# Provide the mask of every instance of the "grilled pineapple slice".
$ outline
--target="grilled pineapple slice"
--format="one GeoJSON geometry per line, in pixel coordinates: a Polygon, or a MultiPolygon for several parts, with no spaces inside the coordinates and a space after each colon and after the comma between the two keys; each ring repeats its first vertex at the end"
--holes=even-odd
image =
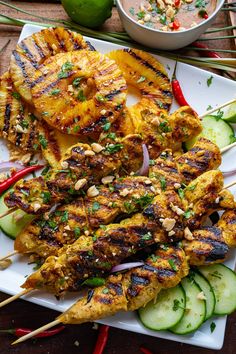
{"type": "Polygon", "coordinates": [[[172,90],[170,81],[163,65],[156,60],[152,55],[140,50],[127,48],[127,49],[116,50],[107,54],[109,58],[114,59],[120,68],[126,80],[127,84],[139,91],[140,96],[151,99],[158,106],[168,111],[172,102],[172,90]]]}
{"type": "Polygon", "coordinates": [[[24,100],[30,103],[31,101],[31,85],[36,84],[32,82],[32,78],[35,71],[46,59],[58,53],[84,49],[93,49],[90,44],[86,42],[80,34],[73,32],[61,27],[55,28],[48,28],[35,33],[21,41],[13,52],[11,57],[10,66],[10,73],[16,89],[20,94],[24,100]]]}
{"type": "Polygon", "coordinates": [[[114,61],[108,58],[102,54],[94,51],[81,50],[79,51],[58,54],[50,58],[35,72],[34,81],[36,83],[32,90],[33,103],[39,116],[45,120],[51,126],[61,130],[64,133],[75,135],[89,135],[100,132],[105,123],[110,122],[114,122],[120,114],[126,101],[126,82],[120,70],[114,61]]]}
{"type": "Polygon", "coordinates": [[[38,125],[39,135],[39,140],[41,144],[42,155],[52,168],[57,169],[61,169],[60,161],[65,153],[70,147],[78,142],[78,138],[75,136],[61,133],[59,130],[51,128],[44,120],[38,125]]]}
{"type": "Polygon", "coordinates": [[[35,152],[38,148],[38,143],[37,122],[36,118],[30,111],[28,105],[22,103],[20,96],[14,89],[12,81],[8,71],[0,78],[0,136],[8,140],[16,146],[21,148],[22,150],[35,152]]]}

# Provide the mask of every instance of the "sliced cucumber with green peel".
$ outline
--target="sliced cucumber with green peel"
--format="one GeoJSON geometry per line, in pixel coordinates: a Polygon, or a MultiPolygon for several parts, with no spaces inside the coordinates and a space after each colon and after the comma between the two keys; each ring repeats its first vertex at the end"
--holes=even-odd
{"type": "Polygon", "coordinates": [[[222,118],[226,121],[230,123],[236,123],[236,102],[235,102],[231,104],[225,112],[222,118]]]}
{"type": "Polygon", "coordinates": [[[184,289],[186,296],[186,308],[183,316],[179,323],[170,329],[170,331],[176,334],[187,334],[192,332],[198,329],[204,321],[206,316],[206,301],[199,298],[199,294],[203,291],[196,282],[187,276],[186,278],[182,279],[181,283],[184,289]]]}
{"type": "MultiPolygon", "coordinates": [[[[20,210],[16,210],[16,211],[0,219],[0,229],[9,237],[13,239],[17,238],[16,237],[21,231],[25,226],[33,220],[34,216],[25,213],[24,211],[20,210]]],[[[4,193],[0,198],[0,214],[1,214],[7,211],[8,209],[4,202],[4,193]]]]}
{"type": "Polygon", "coordinates": [[[202,274],[195,271],[191,271],[190,273],[190,277],[197,283],[202,290],[203,293],[206,299],[206,314],[205,321],[211,317],[213,315],[215,307],[216,301],[214,292],[212,287],[209,282],[202,274]]]}
{"type": "Polygon", "coordinates": [[[211,285],[215,294],[216,299],[216,303],[215,307],[214,314],[219,315],[224,315],[229,314],[236,310],[236,273],[229,268],[222,264],[216,264],[214,265],[206,266],[202,266],[198,268],[201,273],[207,278],[211,285]]]}
{"type": "Polygon", "coordinates": [[[212,115],[207,115],[202,119],[202,123],[203,129],[201,133],[198,136],[191,140],[186,142],[185,145],[186,149],[189,150],[191,149],[196,141],[199,137],[204,137],[210,140],[216,144],[219,148],[222,148],[234,142],[235,140],[235,134],[233,128],[226,122],[222,119],[216,116],[212,115]]]}
{"type": "Polygon", "coordinates": [[[144,326],[150,329],[159,331],[160,330],[165,330],[176,325],[181,319],[184,314],[186,298],[185,297],[185,293],[181,285],[179,285],[173,288],[163,289],[158,295],[156,301],[152,301],[147,304],[144,308],[140,308],[138,312],[140,319],[144,326]]]}

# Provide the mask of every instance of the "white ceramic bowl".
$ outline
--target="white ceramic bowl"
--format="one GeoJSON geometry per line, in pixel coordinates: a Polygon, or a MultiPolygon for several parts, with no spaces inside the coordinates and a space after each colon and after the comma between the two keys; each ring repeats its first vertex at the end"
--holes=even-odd
{"type": "Polygon", "coordinates": [[[130,17],[124,10],[122,4],[123,0],[116,0],[117,7],[119,15],[121,19],[123,25],[127,33],[136,41],[146,46],[153,48],[168,50],[172,50],[181,48],[188,45],[198,39],[201,34],[205,32],[208,27],[210,27],[222,6],[223,6],[224,0],[217,0],[216,10],[210,15],[208,19],[203,21],[199,24],[189,29],[181,31],[170,32],[166,32],[151,28],[145,26],[140,24],[130,17]]]}

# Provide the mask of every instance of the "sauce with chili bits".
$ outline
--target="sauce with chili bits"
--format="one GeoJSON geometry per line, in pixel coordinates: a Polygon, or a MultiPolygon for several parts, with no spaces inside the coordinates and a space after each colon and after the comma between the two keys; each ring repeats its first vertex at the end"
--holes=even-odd
{"type": "Polygon", "coordinates": [[[139,23],[150,28],[166,31],[181,31],[195,26],[208,18],[211,13],[215,10],[217,0],[141,0],[123,0],[123,7],[127,14],[139,23]]]}

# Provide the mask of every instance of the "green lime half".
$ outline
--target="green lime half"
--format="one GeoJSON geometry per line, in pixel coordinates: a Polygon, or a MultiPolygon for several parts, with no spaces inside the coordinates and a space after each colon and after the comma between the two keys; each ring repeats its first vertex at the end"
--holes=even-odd
{"type": "Polygon", "coordinates": [[[83,26],[91,28],[95,28],[101,25],[110,17],[111,17],[112,13],[113,0],[61,0],[62,4],[65,10],[71,19],[75,22],[83,26]]]}
{"type": "Polygon", "coordinates": [[[228,122],[232,123],[236,123],[236,100],[235,102],[231,104],[225,112],[222,118],[228,122]]]}

